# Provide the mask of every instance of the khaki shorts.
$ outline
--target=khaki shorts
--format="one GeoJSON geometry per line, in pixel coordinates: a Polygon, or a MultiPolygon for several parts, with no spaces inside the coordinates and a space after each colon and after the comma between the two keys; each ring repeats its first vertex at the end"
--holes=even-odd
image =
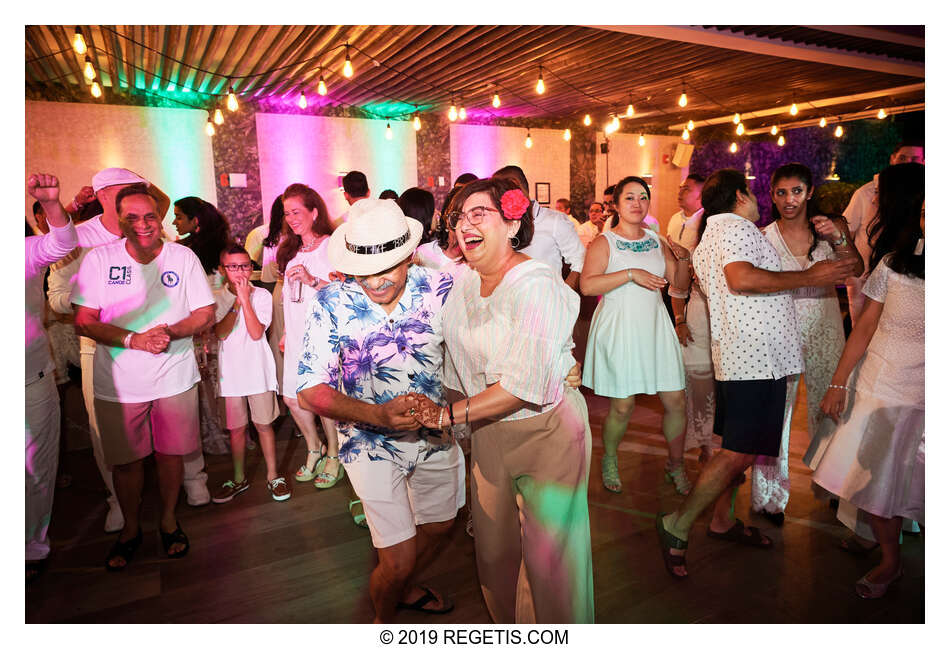
{"type": "Polygon", "coordinates": [[[229,431],[246,426],[248,422],[247,410],[250,409],[250,417],[254,424],[269,425],[277,418],[279,411],[275,392],[272,391],[253,395],[243,396],[224,397],[225,405],[225,426],[229,431]]]}
{"type": "Polygon", "coordinates": [[[198,390],[196,384],[189,389],[176,395],[140,403],[122,403],[94,398],[94,410],[100,433],[105,464],[120,465],[132,463],[156,452],[166,455],[186,455],[200,448],[198,405],[198,390]]]}
{"type": "Polygon", "coordinates": [[[347,475],[355,492],[361,499],[374,546],[378,548],[389,547],[416,536],[416,526],[452,520],[465,502],[465,468],[464,457],[458,444],[453,444],[449,450],[437,452],[426,458],[426,444],[391,442],[401,449],[406,457],[415,460],[413,471],[408,475],[392,461],[372,461],[362,452],[356,461],[344,464],[347,475]]]}

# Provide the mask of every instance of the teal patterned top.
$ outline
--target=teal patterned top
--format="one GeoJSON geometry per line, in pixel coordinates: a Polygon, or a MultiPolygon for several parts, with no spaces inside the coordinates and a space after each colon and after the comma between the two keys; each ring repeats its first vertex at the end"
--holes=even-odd
{"type": "Polygon", "coordinates": [[[659,247],[657,240],[651,237],[646,238],[634,241],[629,241],[615,240],[616,246],[618,250],[630,250],[634,252],[646,252],[659,247]]]}

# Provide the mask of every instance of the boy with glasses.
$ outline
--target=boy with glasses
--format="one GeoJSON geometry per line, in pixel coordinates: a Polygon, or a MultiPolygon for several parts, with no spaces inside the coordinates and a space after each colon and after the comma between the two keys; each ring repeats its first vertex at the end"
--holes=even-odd
{"type": "Polygon", "coordinates": [[[264,333],[272,318],[272,297],[267,291],[250,283],[252,264],[247,251],[239,244],[230,244],[221,254],[220,272],[227,278],[227,285],[216,294],[215,332],[219,340],[218,364],[219,372],[219,393],[225,400],[225,420],[230,436],[234,478],[225,482],[212,498],[215,503],[226,503],[250,487],[245,472],[245,439],[248,410],[258,432],[267,470],[267,487],[275,501],[283,501],[291,498],[291,491],[284,477],[277,473],[275,438],[272,423],[278,415],[276,365],[264,333]]]}

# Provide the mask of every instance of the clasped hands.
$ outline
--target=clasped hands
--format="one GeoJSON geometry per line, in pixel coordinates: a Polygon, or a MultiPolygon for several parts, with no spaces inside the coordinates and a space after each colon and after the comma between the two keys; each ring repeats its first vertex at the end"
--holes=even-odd
{"type": "Polygon", "coordinates": [[[421,428],[436,429],[441,433],[442,444],[451,440],[451,432],[447,428],[449,421],[443,412],[442,430],[439,430],[439,413],[443,408],[424,395],[417,393],[409,393],[404,395],[400,395],[381,405],[381,424],[387,428],[399,431],[413,431],[421,428]]]}
{"type": "Polygon", "coordinates": [[[130,341],[129,348],[149,352],[153,354],[158,354],[166,351],[171,340],[171,333],[167,324],[162,323],[140,333],[133,333],[130,341]]]}

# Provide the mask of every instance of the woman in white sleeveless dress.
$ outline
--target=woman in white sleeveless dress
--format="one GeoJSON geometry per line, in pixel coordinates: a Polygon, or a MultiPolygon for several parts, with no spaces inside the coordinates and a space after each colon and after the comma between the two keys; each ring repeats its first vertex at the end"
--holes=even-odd
{"type": "MultiPolygon", "coordinates": [[[[791,163],[778,167],[771,176],[772,213],[774,221],[763,229],[763,233],[779,254],[782,271],[803,271],[822,260],[850,258],[854,263],[853,275],[861,276],[864,264],[855,247],[845,220],[841,216],[833,219],[815,214],[810,202],[814,189],[811,171],[800,163],[791,163]]],[[[792,291],[805,363],[804,374],[807,397],[807,420],[809,440],[817,435],[824,418],[819,407],[845,343],[843,324],[836,291],[830,287],[808,287],[792,291]]],[[[759,456],[752,467],[752,508],[777,525],[782,525],[789,494],[788,450],[793,409],[796,399],[800,374],[788,380],[786,404],[780,453],[778,458],[759,456]]]]}
{"type": "Polygon", "coordinates": [[[690,489],[683,462],[685,415],[685,377],[680,346],[659,292],[669,283],[678,288],[677,296],[684,297],[688,281],[688,251],[678,246],[679,256],[675,255],[669,244],[642,224],[650,207],[650,188],[642,178],[630,176],[616,184],[614,195],[620,220],[615,228],[598,236],[588,248],[580,284],[583,295],[603,295],[592,320],[583,372],[583,385],[610,399],[609,411],[603,426],[604,455],[602,461],[602,476],[605,488],[616,493],[621,491],[616,452],[633,411],[636,394],[658,394],[664,408],[662,429],[668,445],[669,458],[665,468],[667,479],[673,482],[678,492],[685,495],[690,489]]]}

